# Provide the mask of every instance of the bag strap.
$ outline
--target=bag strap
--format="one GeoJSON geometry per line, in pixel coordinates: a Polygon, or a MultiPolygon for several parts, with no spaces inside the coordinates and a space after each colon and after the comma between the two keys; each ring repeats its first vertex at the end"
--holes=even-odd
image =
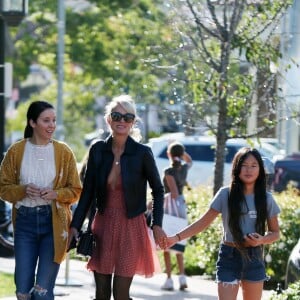
{"type": "Polygon", "coordinates": [[[91,226],[96,214],[96,208],[95,201],[93,201],[92,205],[91,203],[89,218],[88,226],[87,227],[87,231],[91,231],[91,226]]]}

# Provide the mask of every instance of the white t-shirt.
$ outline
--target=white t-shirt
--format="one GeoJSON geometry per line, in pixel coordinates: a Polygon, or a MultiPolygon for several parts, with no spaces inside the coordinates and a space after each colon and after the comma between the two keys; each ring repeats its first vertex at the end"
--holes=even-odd
{"type": "MultiPolygon", "coordinates": [[[[32,183],[41,188],[53,188],[53,183],[56,173],[54,151],[53,143],[51,142],[44,146],[42,145],[35,145],[27,140],[21,165],[20,176],[20,185],[26,185],[32,183]]],[[[23,206],[32,207],[43,205],[47,205],[51,204],[51,200],[45,200],[40,197],[32,198],[26,197],[20,201],[16,204],[16,208],[18,208],[23,205],[23,206]]]]}
{"type": "MultiPolygon", "coordinates": [[[[229,228],[228,222],[229,220],[228,202],[229,192],[229,187],[222,187],[217,193],[212,200],[210,204],[210,208],[214,209],[222,214],[223,232],[223,241],[230,242],[235,242],[229,228]]],[[[243,206],[242,210],[244,213],[241,218],[241,228],[243,235],[256,232],[255,226],[256,222],[257,215],[254,198],[254,194],[244,196],[247,202],[243,206]]],[[[280,209],[274,199],[271,193],[267,191],[267,218],[270,218],[280,213],[280,209]]]]}

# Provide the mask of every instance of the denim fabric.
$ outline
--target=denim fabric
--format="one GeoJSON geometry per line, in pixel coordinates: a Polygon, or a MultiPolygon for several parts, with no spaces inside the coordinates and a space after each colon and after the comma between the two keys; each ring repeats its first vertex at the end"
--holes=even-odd
{"type": "Polygon", "coordinates": [[[16,294],[27,294],[26,298],[19,297],[18,299],[53,300],[54,298],[53,290],[60,265],[53,261],[54,255],[54,247],[51,206],[45,204],[44,206],[30,207],[21,206],[17,211],[15,231],[15,262],[16,260],[15,274],[16,294]],[[31,297],[28,295],[31,292],[31,297]]]}
{"type": "Polygon", "coordinates": [[[266,276],[265,269],[265,264],[264,266],[262,247],[251,247],[244,249],[242,253],[237,248],[233,247],[223,244],[220,245],[218,258],[217,263],[217,268],[216,281],[219,282],[230,283],[242,280],[250,281],[255,282],[264,281],[270,279],[266,276]]]}

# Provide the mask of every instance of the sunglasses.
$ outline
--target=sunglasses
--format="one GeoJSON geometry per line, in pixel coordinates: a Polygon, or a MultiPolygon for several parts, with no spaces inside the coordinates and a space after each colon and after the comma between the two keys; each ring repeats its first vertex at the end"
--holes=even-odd
{"type": "Polygon", "coordinates": [[[112,121],[119,122],[123,119],[126,123],[132,123],[135,119],[135,115],[130,113],[122,114],[118,112],[113,112],[110,114],[112,121]]]}

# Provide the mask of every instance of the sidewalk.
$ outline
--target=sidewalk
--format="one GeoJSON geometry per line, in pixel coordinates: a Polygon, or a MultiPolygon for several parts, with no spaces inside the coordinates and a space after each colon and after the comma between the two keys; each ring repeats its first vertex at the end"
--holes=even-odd
{"type": "MultiPolygon", "coordinates": [[[[163,283],[165,279],[165,274],[159,274],[151,278],[146,278],[139,276],[135,276],[133,282],[131,289],[131,297],[135,300],[168,300],[217,300],[217,285],[211,280],[206,280],[198,276],[192,276],[188,277],[188,289],[185,291],[178,291],[178,280],[177,276],[174,276],[175,291],[170,292],[160,290],[160,287],[163,283]]],[[[94,287],[92,274],[85,269],[86,262],[75,260],[67,260],[62,263],[59,273],[55,290],[56,300],[88,300],[94,298],[94,287]]],[[[4,258],[0,257],[0,272],[14,273],[14,258],[4,258]]],[[[267,300],[270,293],[270,291],[264,291],[262,299],[267,300]]],[[[6,297],[4,298],[0,298],[2,300],[15,300],[15,297],[6,297]]],[[[239,293],[238,300],[243,299],[239,293]]]]}

